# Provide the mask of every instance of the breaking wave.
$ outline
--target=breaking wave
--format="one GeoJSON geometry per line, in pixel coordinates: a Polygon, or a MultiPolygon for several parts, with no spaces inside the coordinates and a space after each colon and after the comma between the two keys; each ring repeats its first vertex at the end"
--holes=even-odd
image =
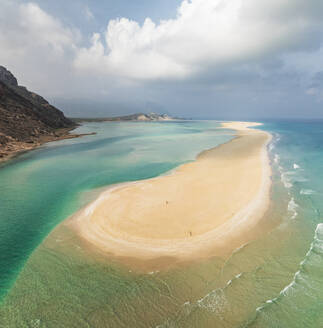
{"type": "Polygon", "coordinates": [[[283,172],[283,170],[281,166],[279,167],[281,175],[281,180],[286,189],[290,189],[293,186],[290,178],[290,173],[288,172],[283,172]]]}
{"type": "Polygon", "coordinates": [[[181,321],[184,318],[186,318],[197,309],[201,309],[216,315],[218,319],[222,320],[221,319],[222,315],[227,308],[229,304],[226,297],[226,293],[227,289],[231,287],[235,282],[244,277],[248,273],[244,272],[241,272],[228,281],[227,282],[224,287],[215,289],[210,292],[203,297],[194,302],[186,301],[181,307],[175,318],[172,319],[168,318],[165,322],[160,325],[156,326],[156,328],[172,328],[177,327],[177,323],[181,321]]]}
{"type": "Polygon", "coordinates": [[[269,152],[272,152],[273,150],[276,146],[276,145],[279,141],[281,137],[280,136],[278,133],[272,133],[273,138],[272,139],[268,147],[269,152]]]}
{"type": "Polygon", "coordinates": [[[279,163],[280,157],[278,154],[275,154],[274,157],[274,161],[277,165],[279,163]]]}
{"type": "Polygon", "coordinates": [[[288,211],[292,213],[291,219],[295,219],[298,214],[297,209],[299,206],[295,201],[293,197],[292,197],[288,204],[288,211]]]}
{"type": "Polygon", "coordinates": [[[317,302],[316,297],[322,298],[317,287],[322,284],[323,258],[323,222],[317,225],[315,232],[314,238],[309,249],[304,258],[299,265],[299,270],[295,273],[291,282],[280,291],[277,297],[268,300],[262,305],[257,308],[255,317],[245,325],[245,327],[260,326],[266,326],[262,323],[268,320],[274,327],[274,322],[277,318],[276,312],[270,315],[269,311],[274,310],[272,311],[282,310],[286,315],[286,311],[290,310],[293,315],[297,315],[297,311],[295,311],[295,300],[299,299],[299,292],[304,298],[304,294],[310,299],[304,303],[317,302]],[[277,307],[272,308],[273,303],[277,307]],[[282,309],[282,306],[288,307],[282,309]],[[315,286],[315,282],[319,285],[315,286]],[[277,305],[281,305],[278,308],[277,305]]]}
{"type": "Polygon", "coordinates": [[[300,194],[305,195],[311,195],[315,193],[316,192],[310,189],[301,189],[300,194]]]}

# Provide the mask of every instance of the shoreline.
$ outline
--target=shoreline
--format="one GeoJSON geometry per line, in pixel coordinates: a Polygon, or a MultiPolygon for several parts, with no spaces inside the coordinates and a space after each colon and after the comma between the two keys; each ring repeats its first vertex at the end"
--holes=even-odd
{"type": "Polygon", "coordinates": [[[89,135],[93,135],[97,133],[75,134],[71,134],[71,131],[75,130],[79,126],[72,126],[74,127],[58,129],[52,133],[55,135],[41,135],[37,140],[33,140],[33,143],[31,143],[20,141],[13,141],[7,144],[5,148],[0,155],[0,165],[6,164],[9,161],[20,156],[25,153],[38,148],[47,143],[57,141],[68,139],[72,139],[81,137],[89,135]]]}
{"type": "Polygon", "coordinates": [[[262,124],[245,122],[223,122],[221,127],[236,130],[236,137],[227,143],[200,153],[194,162],[184,164],[173,170],[171,175],[165,175],[146,180],[111,186],[93,202],[75,214],[63,224],[74,231],[89,247],[111,258],[127,263],[134,262],[154,262],[154,267],[166,262],[183,262],[216,256],[229,251],[231,241],[248,232],[264,215],[269,206],[271,181],[271,172],[267,149],[271,137],[270,133],[248,127],[255,127],[262,124]]]}

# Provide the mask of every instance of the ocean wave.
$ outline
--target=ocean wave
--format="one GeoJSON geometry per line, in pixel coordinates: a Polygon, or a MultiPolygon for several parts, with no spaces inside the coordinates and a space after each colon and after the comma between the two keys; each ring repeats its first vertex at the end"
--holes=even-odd
{"type": "Polygon", "coordinates": [[[282,182],[285,187],[285,188],[289,189],[294,186],[293,185],[294,182],[306,182],[309,180],[303,176],[298,174],[297,171],[284,171],[283,167],[281,166],[278,167],[280,173],[281,179],[282,182]]]}
{"type": "Polygon", "coordinates": [[[177,327],[177,322],[184,318],[187,318],[191,313],[197,309],[202,309],[217,315],[219,319],[226,308],[227,310],[228,302],[225,294],[227,289],[232,287],[233,283],[244,277],[247,272],[242,272],[237,274],[231,279],[221,288],[217,288],[211,291],[207,294],[193,303],[189,301],[185,302],[181,307],[179,311],[174,318],[167,318],[165,322],[155,327],[158,328],[172,328],[177,327]]]}
{"type": "Polygon", "coordinates": [[[280,157],[278,154],[275,154],[274,157],[274,161],[276,164],[279,163],[280,157]]]}
{"type": "Polygon", "coordinates": [[[201,299],[196,302],[197,306],[213,313],[220,314],[223,310],[227,303],[227,301],[223,289],[218,289],[211,292],[201,299]]]}
{"type": "Polygon", "coordinates": [[[291,180],[289,176],[290,175],[286,173],[288,172],[281,172],[281,180],[283,184],[285,187],[285,188],[289,189],[293,186],[291,182],[291,180]]]}
{"type": "Polygon", "coordinates": [[[301,189],[300,194],[305,195],[311,195],[315,193],[316,192],[310,189],[301,189]]]}
{"type": "Polygon", "coordinates": [[[293,197],[292,197],[288,204],[288,211],[292,213],[291,219],[295,219],[298,214],[297,209],[299,206],[295,201],[293,197]]]}
{"type": "Polygon", "coordinates": [[[229,286],[234,282],[242,277],[244,273],[242,272],[236,275],[226,283],[226,287],[225,285],[224,289],[228,286],[229,286]]]}
{"type": "Polygon", "coordinates": [[[300,262],[299,269],[294,275],[293,279],[290,284],[283,288],[279,294],[279,296],[271,300],[272,302],[277,301],[279,297],[288,295],[288,291],[294,287],[297,283],[297,281],[301,279],[301,277],[302,273],[307,271],[306,267],[305,267],[307,263],[311,260],[312,255],[316,256],[318,254],[323,255],[323,223],[321,223],[317,225],[315,232],[314,238],[309,250],[306,254],[303,260],[300,262]]]}
{"type": "Polygon", "coordinates": [[[243,244],[237,248],[233,250],[233,251],[229,257],[227,258],[222,267],[221,271],[221,275],[222,275],[224,270],[226,266],[232,259],[234,257],[246,248],[249,244],[250,243],[247,243],[243,244]]]}
{"type": "Polygon", "coordinates": [[[322,268],[323,252],[323,222],[317,225],[312,243],[311,243],[310,247],[303,260],[300,262],[298,271],[296,271],[291,282],[282,289],[279,293],[277,297],[268,300],[264,302],[264,304],[256,308],[256,316],[243,327],[249,327],[256,323],[259,318],[259,315],[265,311],[271,308],[271,304],[276,304],[286,297],[292,297],[297,298],[297,293],[298,291],[311,297],[311,292],[306,293],[305,289],[314,290],[309,279],[309,275],[313,267],[322,268]]]}
{"type": "Polygon", "coordinates": [[[272,139],[268,146],[269,153],[270,152],[272,152],[274,148],[275,148],[277,143],[278,143],[280,139],[280,135],[276,133],[272,133],[273,138],[272,139]]]}
{"type": "Polygon", "coordinates": [[[294,181],[297,182],[307,182],[308,180],[308,179],[301,176],[298,176],[294,178],[294,181]]]}

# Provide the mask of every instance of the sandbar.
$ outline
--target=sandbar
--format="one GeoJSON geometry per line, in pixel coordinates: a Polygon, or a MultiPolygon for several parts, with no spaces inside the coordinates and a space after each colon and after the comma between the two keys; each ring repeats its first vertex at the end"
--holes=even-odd
{"type": "Polygon", "coordinates": [[[69,220],[68,224],[85,241],[108,256],[140,259],[141,261],[165,258],[174,258],[183,261],[216,256],[219,249],[229,246],[232,237],[244,233],[261,219],[268,208],[270,197],[271,175],[267,146],[271,138],[271,134],[254,128],[261,123],[241,122],[223,122],[221,127],[235,130],[235,137],[230,141],[217,147],[204,151],[198,155],[195,161],[180,166],[169,174],[150,179],[113,186],[101,193],[97,199],[80,211],[69,220]]]}

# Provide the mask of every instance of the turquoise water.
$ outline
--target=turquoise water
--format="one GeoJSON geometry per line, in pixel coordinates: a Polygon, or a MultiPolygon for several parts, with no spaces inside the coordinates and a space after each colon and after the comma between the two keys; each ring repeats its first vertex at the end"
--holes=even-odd
{"type": "Polygon", "coordinates": [[[9,163],[0,169],[0,209],[0,297],[6,294],[29,255],[40,243],[43,239],[57,224],[74,212],[87,200],[84,196],[84,192],[115,183],[150,178],[168,171],[183,163],[193,160],[200,151],[213,147],[228,140],[232,137],[229,132],[215,130],[219,124],[212,122],[199,122],[125,123],[88,123],[78,128],[74,133],[83,133],[96,132],[96,135],[50,143],[42,148],[28,153],[9,163]]]}
{"type": "MultiPolygon", "coordinates": [[[[271,131],[275,137],[270,149],[276,180],[280,180],[288,194],[287,217],[277,229],[292,235],[291,252],[285,256],[299,260],[288,284],[274,297],[268,300],[257,308],[254,317],[247,326],[252,327],[323,327],[323,215],[323,121],[286,121],[285,122],[267,123],[265,129],[271,131]]],[[[280,263],[282,269],[287,264],[280,263]]],[[[288,257],[286,263],[291,261],[288,257]]]]}
{"type": "Polygon", "coordinates": [[[0,327],[197,327],[228,328],[235,327],[286,328],[323,327],[323,172],[323,121],[296,121],[266,122],[262,129],[273,133],[273,140],[269,147],[273,176],[272,199],[271,208],[258,226],[259,238],[237,248],[228,259],[216,258],[153,274],[135,274],[109,261],[103,263],[66,253],[59,249],[38,247],[24,267],[28,257],[54,227],[94,196],[91,191],[112,183],[146,178],[158,175],[194,158],[202,150],[232,139],[230,131],[216,129],[218,124],[211,121],[198,122],[138,123],[92,123],[79,128],[80,133],[96,131],[97,135],[50,144],[44,148],[30,153],[0,169],[1,192],[0,251],[0,278],[2,295],[6,294],[22,268],[21,274],[0,308],[0,327]]]}

